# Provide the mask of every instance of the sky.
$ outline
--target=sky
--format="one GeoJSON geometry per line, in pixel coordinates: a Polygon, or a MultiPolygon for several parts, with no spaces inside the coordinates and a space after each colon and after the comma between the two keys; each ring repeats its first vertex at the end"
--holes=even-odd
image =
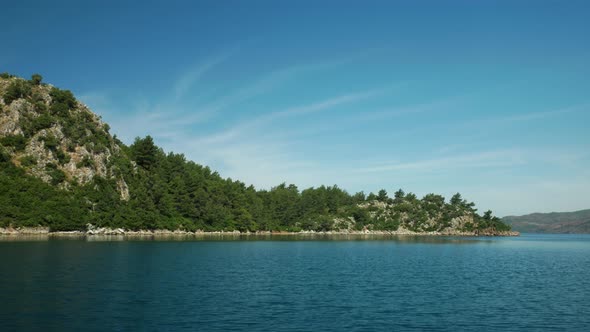
{"type": "Polygon", "coordinates": [[[225,177],[268,189],[283,182],[296,184],[300,189],[335,184],[350,192],[375,192],[384,187],[390,194],[400,188],[420,196],[434,192],[448,197],[457,192],[483,210],[491,209],[499,216],[590,208],[590,1],[229,1],[22,1],[3,5],[0,14],[0,71],[27,77],[36,72],[43,75],[44,81],[71,91],[111,126],[111,132],[129,145],[137,137],[149,135],[167,152],[183,153],[188,159],[209,166],[225,177]]]}

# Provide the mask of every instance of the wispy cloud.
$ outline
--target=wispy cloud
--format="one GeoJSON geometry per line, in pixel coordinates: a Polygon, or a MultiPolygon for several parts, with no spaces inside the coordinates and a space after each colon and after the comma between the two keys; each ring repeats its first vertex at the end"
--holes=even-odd
{"type": "Polygon", "coordinates": [[[466,97],[464,96],[452,96],[454,97],[449,97],[421,103],[399,106],[378,110],[364,112],[354,119],[356,121],[370,121],[381,120],[393,117],[439,111],[451,107],[457,106],[460,101],[466,97]]]}
{"type": "MultiPolygon", "coordinates": [[[[368,126],[386,121],[392,124],[391,131],[385,133],[389,140],[395,137],[406,137],[416,134],[416,128],[410,127],[401,122],[390,122],[393,118],[406,116],[410,117],[427,113],[440,112],[450,107],[455,107],[460,97],[452,97],[429,102],[399,106],[376,110],[365,110],[363,106],[362,111],[345,114],[340,114],[331,118],[329,122],[317,122],[309,121],[304,127],[290,128],[281,130],[280,135],[284,137],[288,136],[295,137],[303,137],[306,139],[313,139],[316,134],[325,135],[341,132],[355,133],[359,130],[363,131],[367,128],[358,129],[362,126],[368,126]]],[[[403,83],[381,90],[375,89],[375,96],[381,96],[381,91],[391,97],[393,92],[399,87],[407,85],[403,83]]],[[[422,125],[419,130],[427,130],[426,126],[422,125]]]]}
{"type": "Polygon", "coordinates": [[[186,96],[187,92],[208,72],[221,63],[227,60],[235,52],[235,48],[231,50],[223,53],[210,58],[204,62],[199,63],[195,65],[191,68],[187,69],[185,73],[178,79],[174,85],[174,99],[178,101],[179,100],[186,96]]]}
{"type": "Polygon", "coordinates": [[[312,183],[318,173],[311,171],[319,169],[312,160],[303,160],[295,157],[287,152],[291,147],[289,142],[279,141],[265,141],[256,139],[243,142],[233,142],[229,144],[210,146],[205,147],[205,151],[194,151],[194,157],[203,160],[221,171],[223,175],[238,179],[249,184],[254,184],[259,188],[269,188],[284,182],[295,183],[307,185],[312,183]]]}
{"type": "Polygon", "coordinates": [[[270,114],[269,117],[274,118],[289,116],[301,115],[318,112],[335,107],[373,97],[383,93],[386,89],[377,89],[373,90],[347,94],[300,107],[295,107],[280,111],[275,112],[270,114]]]}
{"type": "Polygon", "coordinates": [[[486,117],[469,120],[456,124],[461,127],[470,127],[484,125],[506,125],[529,121],[542,120],[580,112],[590,110],[590,103],[584,103],[547,111],[538,111],[518,114],[500,115],[490,117],[486,117]]]}
{"type": "Polygon", "coordinates": [[[179,78],[167,94],[155,96],[144,96],[134,97],[131,104],[126,107],[115,98],[109,98],[108,94],[90,93],[86,95],[87,101],[109,116],[108,120],[113,126],[113,132],[120,132],[124,135],[123,140],[129,143],[134,137],[149,134],[155,137],[158,144],[168,151],[184,152],[190,160],[209,165],[226,176],[241,179],[247,183],[253,183],[260,187],[269,187],[284,181],[307,185],[325,179],[327,174],[315,165],[313,160],[291,153],[294,144],[292,138],[278,137],[272,129],[279,121],[336,109],[381,95],[392,89],[386,88],[346,93],[307,104],[277,109],[204,136],[198,136],[197,128],[213,129],[206,124],[215,116],[223,114],[227,119],[235,118],[235,107],[255,97],[263,97],[287,82],[304,75],[315,74],[325,69],[344,64],[347,60],[339,60],[290,66],[272,71],[240,87],[206,103],[190,104],[195,99],[187,100],[181,97],[200,84],[207,75],[227,60],[232,52],[228,52],[195,66],[189,73],[179,78]],[[122,107],[126,112],[119,111],[122,107]]]}
{"type": "Polygon", "coordinates": [[[181,116],[169,125],[189,125],[211,118],[225,110],[230,109],[234,106],[260,96],[270,93],[275,89],[281,85],[300,76],[310,73],[341,65],[350,60],[346,58],[325,62],[321,62],[309,64],[295,65],[278,69],[266,74],[254,81],[224,95],[206,104],[195,106],[190,115],[181,116]]]}
{"type": "Polygon", "coordinates": [[[469,153],[459,154],[443,157],[422,160],[406,161],[393,160],[388,162],[375,163],[375,164],[357,169],[355,172],[362,173],[412,172],[415,176],[436,171],[475,169],[500,169],[505,167],[512,168],[529,165],[544,165],[549,168],[554,167],[559,167],[559,169],[569,169],[579,171],[586,169],[582,166],[590,159],[590,152],[578,149],[549,148],[511,148],[469,153]]]}
{"type": "MultiPolygon", "coordinates": [[[[477,145],[479,140],[487,139],[492,135],[497,137],[498,131],[511,126],[523,126],[530,127],[548,121],[555,119],[573,119],[577,116],[584,114],[590,110],[590,103],[583,103],[575,105],[559,108],[554,110],[505,115],[498,115],[483,117],[476,115],[479,117],[463,120],[459,119],[452,121],[438,121],[429,123],[425,122],[420,125],[410,129],[402,134],[409,135],[416,132],[421,132],[421,133],[442,131],[446,133],[445,139],[461,137],[459,138],[463,141],[462,146],[468,145],[472,147],[477,145]]],[[[416,114],[423,110],[432,111],[439,109],[443,109],[447,106],[453,106],[452,102],[445,105],[445,102],[440,104],[441,108],[436,107],[436,101],[430,105],[418,106],[416,114]]],[[[451,143],[439,148],[435,152],[439,154],[445,154],[452,150],[456,150],[460,147],[455,143],[451,143]]],[[[464,109],[467,106],[459,106],[464,109]]],[[[378,112],[376,116],[382,116],[378,112]]]]}
{"type": "Polygon", "coordinates": [[[496,118],[495,121],[506,122],[528,121],[532,120],[543,119],[577,112],[584,111],[590,109],[590,103],[585,103],[555,110],[547,111],[533,112],[515,115],[496,118]]]}
{"type": "Polygon", "coordinates": [[[97,108],[103,108],[109,105],[111,101],[107,94],[94,91],[92,92],[88,92],[78,95],[76,99],[80,100],[82,103],[93,106],[95,112],[99,112],[97,108]]]}
{"type": "Polygon", "coordinates": [[[257,80],[232,92],[230,92],[214,100],[203,105],[196,105],[190,114],[181,116],[174,120],[168,123],[168,125],[188,125],[200,122],[211,118],[222,111],[258,96],[263,95],[270,92],[278,86],[299,74],[307,68],[300,66],[294,66],[277,70],[265,75],[257,80]]]}
{"type": "Polygon", "coordinates": [[[264,114],[248,121],[234,126],[230,128],[199,139],[197,140],[201,144],[206,144],[219,143],[234,139],[248,133],[252,133],[256,129],[274,122],[282,118],[301,116],[324,111],[344,105],[361,101],[381,94],[387,90],[381,89],[372,90],[346,94],[330,98],[305,105],[293,107],[264,114]]]}
{"type": "Polygon", "coordinates": [[[222,171],[224,175],[239,178],[248,183],[254,183],[261,188],[267,188],[282,182],[290,182],[305,186],[321,183],[334,176],[333,170],[328,172],[326,167],[318,167],[312,159],[297,155],[293,150],[298,138],[280,136],[281,130],[277,132],[273,131],[274,127],[283,128],[279,121],[291,121],[295,118],[304,117],[320,112],[331,111],[378,96],[390,90],[386,88],[355,92],[332,97],[303,105],[290,107],[276,110],[211,134],[198,137],[186,136],[182,139],[183,143],[182,151],[190,151],[187,156],[216,167],[222,171]]]}
{"type": "Polygon", "coordinates": [[[444,155],[449,153],[452,152],[463,149],[469,146],[469,144],[462,143],[460,144],[448,144],[435,149],[434,153],[440,155],[444,155]]]}
{"type": "Polygon", "coordinates": [[[521,165],[525,163],[523,156],[518,150],[509,150],[504,150],[492,151],[432,159],[407,162],[403,162],[395,161],[378,165],[360,168],[356,172],[365,173],[373,173],[397,171],[411,171],[428,172],[437,170],[471,168],[494,167],[503,167],[521,165]]]}

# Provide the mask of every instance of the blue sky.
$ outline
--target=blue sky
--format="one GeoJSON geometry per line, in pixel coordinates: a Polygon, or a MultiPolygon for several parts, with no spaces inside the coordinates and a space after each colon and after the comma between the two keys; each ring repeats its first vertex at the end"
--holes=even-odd
{"type": "Polygon", "coordinates": [[[211,1],[144,1],[119,3],[107,1],[21,1],[2,6],[0,70],[27,77],[39,71],[49,83],[71,90],[113,127],[111,131],[128,144],[137,136],[152,135],[158,145],[218,170],[220,174],[266,189],[285,181],[303,187],[337,184],[350,192],[403,189],[421,195],[433,192],[449,196],[456,192],[499,215],[576,210],[590,207],[590,1],[211,1]]]}

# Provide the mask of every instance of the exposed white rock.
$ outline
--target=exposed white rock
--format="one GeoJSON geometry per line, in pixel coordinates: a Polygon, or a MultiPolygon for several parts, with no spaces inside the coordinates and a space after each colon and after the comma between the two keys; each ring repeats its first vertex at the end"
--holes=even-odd
{"type": "Polygon", "coordinates": [[[117,187],[121,197],[121,200],[128,201],[130,197],[129,190],[129,189],[126,182],[125,181],[122,177],[119,177],[118,181],[117,179],[117,187]]]}

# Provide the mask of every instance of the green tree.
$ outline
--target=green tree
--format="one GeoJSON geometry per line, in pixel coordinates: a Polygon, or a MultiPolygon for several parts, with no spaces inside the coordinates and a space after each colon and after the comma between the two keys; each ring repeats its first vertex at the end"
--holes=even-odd
{"type": "Polygon", "coordinates": [[[464,201],[462,198],[460,193],[456,193],[455,196],[454,194],[450,200],[450,204],[453,206],[459,207],[462,206],[462,205],[464,201]]]}
{"type": "Polygon", "coordinates": [[[42,81],[43,78],[42,77],[40,74],[34,74],[31,76],[31,80],[30,80],[33,85],[40,85],[42,81]]]}
{"type": "Polygon", "coordinates": [[[385,189],[381,189],[378,193],[377,198],[378,201],[382,202],[386,202],[388,199],[388,194],[386,190],[385,189]]]}
{"type": "Polygon", "coordinates": [[[366,200],[366,196],[364,192],[362,191],[355,193],[352,198],[353,203],[356,204],[362,203],[366,200]]]}
{"type": "Polygon", "coordinates": [[[142,139],[138,137],[135,141],[130,148],[132,155],[133,160],[141,167],[148,170],[154,167],[157,159],[158,149],[155,145],[151,136],[149,135],[142,139]]]}
{"type": "Polygon", "coordinates": [[[403,202],[403,201],[405,197],[405,192],[401,189],[400,189],[394,193],[394,203],[399,203],[403,202]]]}

